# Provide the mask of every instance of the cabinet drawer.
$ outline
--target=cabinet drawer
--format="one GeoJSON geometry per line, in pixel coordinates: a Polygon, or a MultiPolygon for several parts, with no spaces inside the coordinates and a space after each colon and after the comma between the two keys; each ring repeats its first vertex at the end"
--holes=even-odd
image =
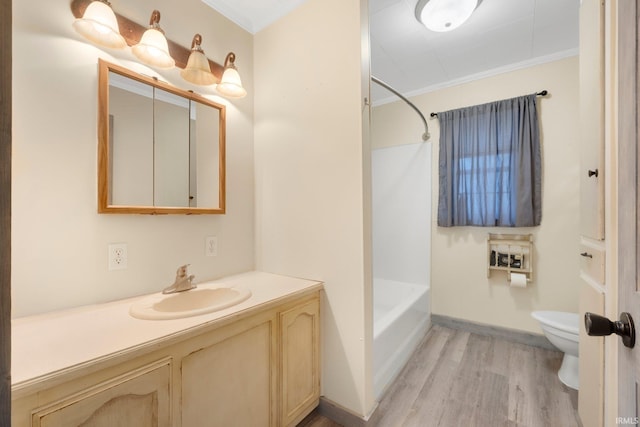
{"type": "Polygon", "coordinates": [[[587,276],[597,283],[603,285],[605,281],[605,249],[582,243],[580,247],[580,259],[581,257],[580,265],[581,273],[587,276]]]}

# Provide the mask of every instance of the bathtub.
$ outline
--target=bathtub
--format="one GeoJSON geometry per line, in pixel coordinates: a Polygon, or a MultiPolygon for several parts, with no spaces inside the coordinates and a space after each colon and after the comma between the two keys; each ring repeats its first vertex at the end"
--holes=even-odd
{"type": "Polygon", "coordinates": [[[386,390],[403,368],[413,352],[430,327],[430,309],[429,286],[424,284],[412,284],[383,279],[375,278],[373,282],[373,313],[374,317],[373,332],[373,356],[374,390],[376,400],[380,400],[386,390]]]}

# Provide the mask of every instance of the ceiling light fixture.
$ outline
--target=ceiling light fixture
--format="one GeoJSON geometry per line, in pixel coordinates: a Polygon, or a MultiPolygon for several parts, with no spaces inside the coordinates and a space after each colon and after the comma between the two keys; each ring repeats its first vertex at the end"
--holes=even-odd
{"type": "Polygon", "coordinates": [[[159,26],[160,14],[159,10],[154,10],[151,15],[149,27],[142,36],[138,44],[132,46],[132,53],[144,63],[161,68],[171,68],[175,66],[175,62],[168,52],[168,43],[165,37],[164,32],[159,26]]]}
{"type": "Polygon", "coordinates": [[[419,0],[416,6],[415,12],[417,19],[429,29],[436,32],[446,32],[457,28],[465,22],[472,14],[479,2],[478,0],[419,0]]]}
{"type": "Polygon", "coordinates": [[[234,63],[236,57],[234,53],[230,52],[226,57],[224,65],[224,71],[220,83],[216,86],[216,90],[224,96],[235,98],[241,98],[245,96],[247,92],[242,85],[240,76],[234,63]]]}
{"type": "Polygon", "coordinates": [[[202,37],[199,33],[193,37],[191,50],[186,67],[180,72],[181,76],[188,82],[198,85],[210,85],[216,83],[216,77],[212,74],[209,62],[204,53],[201,47],[202,37]]]}
{"type": "Polygon", "coordinates": [[[126,42],[120,34],[117,19],[113,10],[109,2],[105,0],[96,0],[89,4],[86,8],[82,17],[77,19],[73,22],[73,26],[76,31],[92,42],[105,47],[121,49],[127,46],[126,42]]]}

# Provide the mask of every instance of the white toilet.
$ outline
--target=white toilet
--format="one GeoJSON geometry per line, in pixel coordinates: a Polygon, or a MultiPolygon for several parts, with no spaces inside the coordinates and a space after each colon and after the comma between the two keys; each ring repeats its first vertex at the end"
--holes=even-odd
{"type": "Polygon", "coordinates": [[[562,364],[558,372],[558,376],[561,382],[572,389],[578,390],[579,386],[579,367],[578,358],[579,352],[578,348],[579,336],[579,314],[573,313],[554,311],[535,311],[531,313],[532,317],[539,321],[543,331],[548,340],[555,346],[564,353],[562,364]]]}

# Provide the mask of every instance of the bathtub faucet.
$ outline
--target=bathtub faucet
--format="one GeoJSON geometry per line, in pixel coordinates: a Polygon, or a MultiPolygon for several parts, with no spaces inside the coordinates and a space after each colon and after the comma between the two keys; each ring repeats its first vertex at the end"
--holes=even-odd
{"type": "Polygon", "coordinates": [[[170,286],[166,288],[161,292],[164,294],[168,294],[186,291],[196,288],[196,285],[191,282],[196,277],[193,275],[187,275],[187,270],[189,263],[178,268],[176,274],[175,282],[170,286]]]}

